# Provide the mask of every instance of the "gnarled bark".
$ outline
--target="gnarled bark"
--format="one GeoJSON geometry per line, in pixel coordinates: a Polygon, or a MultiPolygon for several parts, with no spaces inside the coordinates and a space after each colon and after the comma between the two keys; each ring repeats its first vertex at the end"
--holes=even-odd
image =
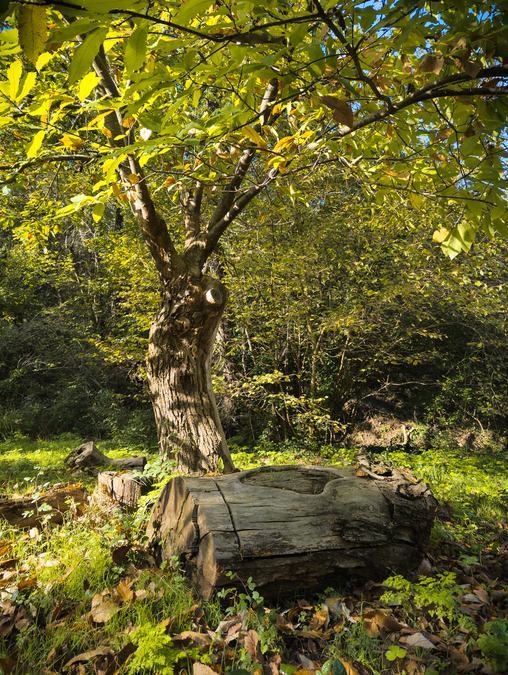
{"type": "Polygon", "coordinates": [[[150,330],[147,369],[149,386],[159,438],[160,453],[165,457],[176,456],[178,468],[186,472],[198,473],[215,472],[219,469],[219,460],[223,461],[223,467],[226,472],[234,470],[219,416],[211,382],[210,363],[215,336],[226,301],[226,288],[217,280],[205,275],[194,277],[186,273],[167,283],[164,289],[161,309],[150,330]]]}

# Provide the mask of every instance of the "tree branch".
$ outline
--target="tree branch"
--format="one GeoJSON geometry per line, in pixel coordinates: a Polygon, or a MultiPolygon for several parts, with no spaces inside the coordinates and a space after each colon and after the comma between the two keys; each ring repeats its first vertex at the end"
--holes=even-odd
{"type": "MultiPolygon", "coordinates": [[[[386,103],[390,109],[392,104],[390,97],[381,93],[373,79],[364,72],[357,50],[352,44],[350,44],[342,31],[335,23],[331,17],[325,11],[318,0],[314,0],[314,4],[317,10],[317,13],[324,23],[327,25],[344,47],[347,53],[352,59],[358,74],[360,80],[364,82],[372,91],[377,98],[386,103]]],[[[345,25],[342,18],[343,25],[345,25]]]]}
{"type": "MultiPolygon", "coordinates": [[[[344,137],[360,129],[376,122],[381,121],[406,108],[412,105],[429,100],[446,97],[475,96],[496,96],[508,94],[508,87],[473,87],[464,89],[440,88],[444,82],[442,83],[435,83],[432,88],[426,87],[414,93],[397,103],[393,103],[391,108],[378,111],[354,123],[352,127],[340,133],[339,136],[344,137]]],[[[508,76],[508,67],[504,68],[507,78],[508,76]]],[[[466,77],[466,81],[472,78],[466,77]]],[[[495,69],[485,69],[486,71],[495,69]]]]}
{"type": "MultiPolygon", "coordinates": [[[[133,154],[128,154],[126,162],[119,165],[118,172],[120,179],[128,197],[132,210],[136,216],[141,229],[162,280],[170,279],[175,269],[181,266],[182,262],[176,251],[165,222],[156,208],[139,162],[133,154]]],[[[110,68],[104,49],[102,47],[94,61],[94,69],[101,78],[102,89],[109,98],[117,98],[120,93],[110,68]]],[[[105,117],[105,124],[110,133],[109,138],[110,145],[115,148],[125,147],[127,141],[120,111],[115,110],[105,117]]]]}
{"type": "Polygon", "coordinates": [[[65,154],[39,157],[22,162],[16,166],[10,165],[0,165],[0,171],[8,170],[12,170],[12,173],[6,178],[0,181],[0,185],[5,185],[13,183],[21,172],[32,167],[47,163],[51,163],[67,161],[75,161],[84,162],[93,160],[98,156],[94,154],[84,154],[74,153],[72,154],[65,154]]]}
{"type": "MultiPolygon", "coordinates": [[[[203,39],[218,43],[234,42],[239,44],[256,46],[262,44],[286,45],[286,40],[284,36],[273,36],[266,32],[268,28],[281,27],[293,24],[303,23],[317,19],[319,14],[314,13],[270,22],[254,26],[246,31],[226,34],[222,33],[206,33],[187,26],[183,26],[172,21],[163,19],[149,14],[126,9],[111,9],[107,13],[113,15],[122,15],[127,17],[143,19],[157,25],[164,26],[203,39]]],[[[61,7],[70,9],[74,9],[84,12],[88,11],[85,7],[79,4],[63,1],[51,1],[19,0],[18,4],[61,7]]]]}
{"type": "MultiPolygon", "coordinates": [[[[225,189],[221,200],[214,212],[208,224],[208,230],[205,238],[202,265],[214,249],[220,237],[239,211],[234,208],[238,196],[238,192],[253,160],[258,151],[258,147],[254,143],[244,150],[237,164],[232,178],[229,184],[225,189]]],[[[260,122],[255,126],[256,130],[261,130],[262,126],[269,121],[274,103],[279,89],[278,80],[274,78],[268,84],[263,96],[259,111],[260,122]]],[[[262,187],[252,186],[249,190],[258,190],[253,194],[257,194],[262,187]]],[[[247,194],[243,192],[242,197],[247,194]]]]}

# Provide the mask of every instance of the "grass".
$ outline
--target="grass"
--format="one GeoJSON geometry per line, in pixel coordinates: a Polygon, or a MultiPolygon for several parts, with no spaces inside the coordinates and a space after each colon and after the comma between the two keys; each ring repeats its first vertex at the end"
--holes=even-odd
{"type": "MultiPolygon", "coordinates": [[[[207,657],[191,646],[182,652],[167,637],[169,627],[171,635],[195,626],[196,599],[179,570],[151,568],[143,548],[143,519],[90,511],[76,520],[68,519],[62,526],[44,527],[41,531],[23,532],[8,526],[0,528],[0,549],[15,575],[5,574],[0,583],[1,601],[15,603],[19,626],[0,640],[0,672],[27,673],[62,672],[66,662],[77,654],[105,646],[117,650],[132,644],[136,652],[118,672],[137,674],[151,671],[139,664],[150,663],[153,673],[171,673],[176,663],[207,657]],[[90,621],[90,606],[96,597],[107,606],[113,601],[115,612],[103,624],[90,621]],[[125,547],[127,555],[118,561],[112,553],[125,547]]],[[[446,572],[452,563],[464,566],[471,575],[478,568],[484,576],[491,573],[488,566],[474,568],[500,556],[505,545],[503,523],[507,505],[508,480],[503,452],[489,449],[476,452],[441,445],[419,454],[386,451],[379,459],[410,469],[430,484],[449,518],[436,523],[430,552],[437,572],[446,572]]],[[[77,480],[65,467],[63,459],[82,440],[67,436],[52,440],[34,441],[18,438],[0,443],[0,483],[2,494],[24,493],[49,484],[77,480]]],[[[261,465],[297,463],[343,466],[352,462],[355,451],[328,446],[315,451],[292,444],[281,445],[267,444],[253,450],[233,448],[233,460],[242,469],[261,465]]],[[[387,666],[385,655],[391,644],[366,634],[361,622],[350,625],[330,639],[325,651],[330,658],[360,663],[374,673],[402,672],[402,658],[387,666]]],[[[455,640],[469,630],[470,650],[474,650],[479,627],[457,606],[453,622],[412,605],[415,594],[430,591],[415,585],[400,610],[409,625],[441,626],[445,639],[455,640]]],[[[265,614],[258,626],[258,633],[268,635],[272,650],[282,645],[272,614],[265,614]]],[[[198,606],[214,627],[224,618],[224,609],[216,602],[198,606]]],[[[139,448],[121,447],[105,441],[98,448],[113,458],[140,452],[139,448]]],[[[431,663],[435,672],[454,672],[442,654],[431,663]]],[[[235,657],[239,666],[250,661],[242,648],[235,657]]],[[[491,651],[504,648],[485,639],[491,651]]],[[[446,589],[436,588],[436,600],[446,589]]],[[[86,484],[95,480],[84,477],[86,484]]]]}
{"type": "MultiPolygon", "coordinates": [[[[65,466],[64,460],[71,450],[83,443],[83,439],[68,435],[63,435],[53,440],[35,440],[20,436],[0,443],[0,493],[4,495],[29,493],[41,485],[76,481],[76,475],[65,466]]],[[[98,449],[112,458],[120,458],[140,453],[138,447],[119,446],[111,441],[102,441],[97,444],[98,449]]],[[[80,481],[91,484],[95,481],[84,474],[79,476],[80,481]]]]}

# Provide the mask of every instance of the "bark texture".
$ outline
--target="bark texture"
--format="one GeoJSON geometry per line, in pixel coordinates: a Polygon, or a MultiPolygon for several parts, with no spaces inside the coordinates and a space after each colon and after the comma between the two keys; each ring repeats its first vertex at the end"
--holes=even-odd
{"type": "Polygon", "coordinates": [[[321,588],[338,582],[346,574],[377,579],[394,572],[407,572],[417,568],[427,544],[437,503],[427,486],[404,473],[394,470],[379,476],[368,468],[333,469],[316,467],[285,466],[260,468],[227,476],[202,478],[177,477],[166,486],[153,512],[148,528],[148,535],[159,559],[180,558],[201,595],[208,599],[216,589],[233,583],[225,572],[232,571],[244,583],[250,576],[266,596],[302,588],[321,588]]]}
{"type": "Polygon", "coordinates": [[[71,468],[95,472],[100,468],[107,467],[115,467],[119,469],[135,469],[143,471],[146,462],[146,458],[142,456],[132,457],[117,459],[109,458],[98,450],[93,441],[89,441],[71,451],[65,460],[65,464],[71,468]]]}
{"type": "Polygon", "coordinates": [[[159,445],[162,456],[176,457],[179,470],[192,473],[216,472],[219,468],[219,460],[223,461],[223,467],[226,472],[234,470],[227,446],[211,384],[210,363],[215,335],[226,303],[226,292],[224,286],[217,280],[205,275],[193,277],[186,274],[175,279],[165,287],[161,309],[150,331],[147,365],[149,387],[159,436],[159,445]]]}

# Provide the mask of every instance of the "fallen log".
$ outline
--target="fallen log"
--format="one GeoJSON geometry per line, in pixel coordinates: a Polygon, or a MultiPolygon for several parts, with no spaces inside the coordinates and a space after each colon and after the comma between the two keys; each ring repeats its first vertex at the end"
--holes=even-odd
{"type": "Polygon", "coordinates": [[[109,458],[97,449],[93,441],[89,441],[71,451],[65,460],[65,464],[71,468],[75,469],[86,470],[95,472],[104,467],[114,467],[118,469],[131,469],[143,471],[146,462],[146,458],[141,456],[117,459],[109,458]]]}
{"type": "Polygon", "coordinates": [[[63,514],[72,508],[76,508],[77,514],[81,513],[88,500],[87,490],[81,484],[69,484],[67,485],[57,485],[35,497],[32,495],[9,498],[0,498],[0,518],[4,519],[10,524],[20,528],[29,528],[40,525],[43,521],[58,524],[63,522],[63,514]]]}
{"type": "Polygon", "coordinates": [[[383,469],[384,475],[378,475],[365,464],[357,468],[338,469],[300,466],[266,467],[218,477],[176,477],[166,485],[152,513],[147,533],[159,561],[177,556],[204,598],[209,598],[215,590],[232,583],[228,571],[232,572],[238,581],[245,582],[250,576],[265,596],[300,589],[316,589],[336,584],[347,574],[376,580],[395,572],[405,573],[416,569],[422,558],[429,536],[437,503],[427,486],[417,481],[406,471],[383,469]]]}
{"type": "Polygon", "coordinates": [[[97,482],[97,487],[92,496],[92,501],[102,506],[120,506],[127,509],[134,509],[137,505],[141,495],[145,493],[150,486],[151,482],[129,473],[119,473],[112,471],[98,473],[97,482]]]}

